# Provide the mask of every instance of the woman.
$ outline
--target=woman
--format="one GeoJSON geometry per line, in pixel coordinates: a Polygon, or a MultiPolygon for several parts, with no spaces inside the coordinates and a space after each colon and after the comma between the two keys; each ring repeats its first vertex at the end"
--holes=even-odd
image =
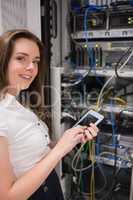
{"type": "Polygon", "coordinates": [[[44,53],[42,44],[36,36],[27,30],[19,30],[14,30],[4,33],[0,38],[0,114],[0,199],[5,200],[27,200],[25,199],[34,200],[64,200],[58,178],[54,170],[59,161],[79,143],[85,142],[96,136],[98,131],[97,127],[93,124],[88,127],[77,127],[69,129],[64,133],[55,146],[51,150],[50,145],[50,140],[48,134],[48,129],[45,123],[38,117],[42,107],[41,96],[42,67],[45,68],[43,55],[44,53]],[[28,101],[24,101],[23,98],[17,100],[19,95],[24,90],[28,101]]]}

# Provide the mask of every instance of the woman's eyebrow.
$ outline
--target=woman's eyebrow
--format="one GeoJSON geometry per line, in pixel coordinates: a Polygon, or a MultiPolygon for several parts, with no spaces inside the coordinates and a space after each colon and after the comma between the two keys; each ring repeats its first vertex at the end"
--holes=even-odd
{"type": "MultiPolygon", "coordinates": [[[[20,54],[25,56],[29,56],[29,54],[22,52],[18,52],[15,54],[20,54]]],[[[36,56],[35,59],[40,59],[40,57],[38,56],[36,56]]]]}
{"type": "Polygon", "coordinates": [[[15,54],[21,54],[26,56],[30,56],[26,53],[22,52],[18,52],[15,54]]]}
{"type": "Polygon", "coordinates": [[[41,57],[37,56],[34,58],[40,60],[40,58],[41,57]]]}

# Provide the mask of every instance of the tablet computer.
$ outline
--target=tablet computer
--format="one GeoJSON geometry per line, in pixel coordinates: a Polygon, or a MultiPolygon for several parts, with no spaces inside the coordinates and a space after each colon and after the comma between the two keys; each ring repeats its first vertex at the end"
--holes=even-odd
{"type": "Polygon", "coordinates": [[[93,110],[89,110],[88,112],[83,115],[80,119],[73,127],[77,126],[78,125],[85,126],[89,126],[90,123],[95,123],[93,124],[98,125],[104,118],[104,116],[97,112],[93,110]]]}

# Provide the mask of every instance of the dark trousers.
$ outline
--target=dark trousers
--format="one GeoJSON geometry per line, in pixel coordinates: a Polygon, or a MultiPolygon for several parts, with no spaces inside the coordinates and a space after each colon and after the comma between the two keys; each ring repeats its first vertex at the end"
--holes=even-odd
{"type": "Polygon", "coordinates": [[[50,174],[46,180],[38,189],[28,200],[64,200],[63,194],[61,188],[60,184],[59,179],[54,169],[51,174],[50,174]]]}

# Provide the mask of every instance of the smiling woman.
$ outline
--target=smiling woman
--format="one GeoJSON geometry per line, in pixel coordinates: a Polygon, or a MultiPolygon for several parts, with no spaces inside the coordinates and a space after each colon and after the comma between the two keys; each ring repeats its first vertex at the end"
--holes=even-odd
{"type": "Polygon", "coordinates": [[[36,43],[28,39],[22,38],[21,39],[17,39],[14,44],[14,49],[11,57],[8,66],[7,78],[9,82],[8,83],[9,90],[7,91],[14,95],[24,89],[27,89],[37,75],[38,71],[38,65],[40,60],[40,56],[39,49],[36,43]],[[11,92],[10,90],[11,87],[11,92]],[[13,92],[12,90],[13,87],[13,92]]]}
{"type": "MultiPolygon", "coordinates": [[[[42,111],[41,103],[42,99],[43,99],[43,105],[45,105],[44,100],[44,98],[42,98],[41,88],[43,83],[45,82],[44,79],[45,75],[44,71],[48,70],[47,69],[45,62],[44,55],[44,49],[43,45],[39,39],[33,34],[27,30],[19,29],[15,29],[17,30],[13,30],[5,32],[0,38],[0,67],[1,71],[0,76],[0,88],[2,95],[7,91],[10,90],[11,94],[18,94],[23,91],[23,96],[27,95],[30,99],[30,102],[28,102],[29,107],[34,109],[35,113],[41,113],[42,111]]],[[[26,101],[22,100],[24,101],[20,103],[24,103],[26,101]]],[[[21,102],[22,98],[20,98],[21,102]]]]}
{"type": "Polygon", "coordinates": [[[64,200],[64,199],[58,177],[54,169],[60,160],[78,144],[78,143],[85,142],[95,137],[98,131],[97,127],[93,124],[88,127],[76,127],[69,129],[64,133],[55,146],[51,150],[51,141],[49,137],[47,124],[38,117],[38,113],[41,109],[41,101],[44,101],[41,95],[41,87],[43,87],[43,79],[44,73],[41,72],[43,68],[45,72],[44,55],[43,45],[40,40],[32,33],[27,30],[23,30],[14,30],[4,33],[0,38],[0,118],[0,192],[0,199],[5,200],[58,200],[64,200]],[[19,95],[23,92],[28,92],[29,96],[34,95],[29,99],[29,103],[25,105],[21,104],[24,102],[17,100],[19,95]],[[35,105],[35,97],[40,98],[40,102],[35,105]],[[86,135],[83,135],[85,131],[86,135]]]}

